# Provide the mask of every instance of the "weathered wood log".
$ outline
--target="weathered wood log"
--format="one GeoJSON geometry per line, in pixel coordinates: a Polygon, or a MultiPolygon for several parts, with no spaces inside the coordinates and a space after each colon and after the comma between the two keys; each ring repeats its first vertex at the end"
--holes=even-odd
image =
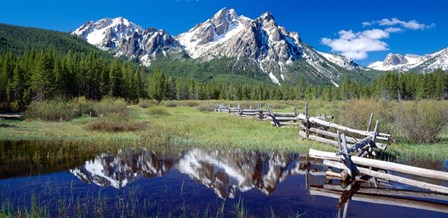
{"type": "Polygon", "coordinates": [[[326,176],[328,177],[332,177],[342,179],[344,179],[342,175],[340,174],[342,173],[337,173],[330,170],[327,170],[325,173],[326,176]]]}
{"type": "MultiPolygon", "coordinates": [[[[324,126],[337,129],[343,131],[357,134],[366,136],[370,136],[374,133],[371,132],[359,130],[354,129],[337,124],[326,121],[321,120],[314,117],[310,117],[308,118],[309,122],[318,124],[324,126]]],[[[379,133],[380,136],[383,136],[381,137],[377,137],[377,139],[384,140],[389,140],[390,135],[388,134],[383,133],[379,133]]],[[[297,117],[302,120],[306,120],[307,119],[305,115],[299,114],[297,117]]]]}
{"type": "MultiPolygon", "coordinates": [[[[384,173],[371,170],[366,168],[361,167],[357,167],[359,173],[374,177],[396,182],[428,190],[441,193],[448,194],[448,187],[436,185],[424,182],[409,179],[402,177],[384,173]]],[[[337,167],[341,169],[345,169],[347,167],[343,164],[338,162],[328,160],[323,162],[332,165],[332,167],[337,167]]]]}
{"type": "Polygon", "coordinates": [[[0,114],[0,118],[11,119],[18,119],[23,117],[23,115],[19,114],[0,114]]]}
{"type": "Polygon", "coordinates": [[[372,124],[374,114],[372,113],[371,113],[367,127],[367,132],[369,132],[371,127],[371,122],[372,124]]]}
{"type": "Polygon", "coordinates": [[[279,124],[281,126],[286,125],[290,126],[299,125],[296,123],[292,122],[288,122],[282,121],[284,122],[273,123],[275,122],[269,122],[273,125],[279,124]]]}
{"type": "MultiPolygon", "coordinates": [[[[310,126],[309,117],[308,105],[309,104],[305,103],[305,113],[304,117],[306,129],[305,134],[306,132],[306,138],[308,139],[310,134],[310,130],[309,132],[310,126]]],[[[299,118],[299,115],[298,116],[299,118]]]]}
{"type": "MultiPolygon", "coordinates": [[[[365,166],[394,171],[406,174],[435,179],[446,181],[448,181],[448,172],[439,171],[411,166],[390,162],[371,159],[353,156],[352,155],[351,159],[353,163],[365,166]]],[[[324,159],[338,161],[342,161],[341,157],[336,155],[335,153],[319,151],[318,150],[310,149],[309,156],[313,158],[324,159]]]]}
{"type": "MultiPolygon", "coordinates": [[[[404,190],[396,190],[388,188],[387,189],[383,188],[378,188],[360,187],[357,191],[357,193],[371,194],[376,195],[384,195],[393,196],[408,197],[419,198],[432,199],[439,200],[448,201],[448,195],[430,192],[423,192],[404,190]]],[[[328,190],[342,191],[346,190],[338,184],[324,184],[323,187],[328,190]]]]}
{"type": "Polygon", "coordinates": [[[284,112],[286,113],[277,112],[273,112],[273,114],[277,117],[296,117],[297,115],[293,113],[288,113],[284,112]]]}
{"type": "Polygon", "coordinates": [[[297,121],[298,119],[294,117],[285,117],[275,116],[275,119],[279,121],[297,121]]]}
{"type": "MultiPolygon", "coordinates": [[[[329,139],[328,139],[313,135],[309,135],[308,138],[309,139],[323,143],[332,145],[336,147],[337,147],[338,143],[339,142],[329,139]]],[[[303,131],[299,131],[299,136],[301,136],[303,138],[307,138],[307,136],[305,132],[303,131]]]]}
{"type": "MultiPolygon", "coordinates": [[[[310,132],[316,133],[321,135],[334,138],[337,140],[338,136],[336,133],[331,132],[315,128],[310,128],[310,132]]],[[[363,140],[364,139],[353,138],[355,137],[350,137],[346,136],[347,143],[348,142],[354,144],[359,142],[363,140]]],[[[383,150],[388,146],[385,144],[379,143],[375,143],[376,147],[382,150],[383,150]]],[[[304,129],[307,128],[303,125],[300,126],[304,129]]]]}
{"type": "MultiPolygon", "coordinates": [[[[437,212],[448,213],[448,208],[446,204],[433,202],[428,202],[411,199],[402,199],[394,197],[385,196],[377,195],[372,195],[359,193],[355,193],[350,200],[354,201],[358,201],[379,204],[412,208],[424,210],[435,211],[437,212]]],[[[326,190],[322,188],[313,187],[309,187],[309,191],[311,195],[330,197],[340,199],[342,192],[338,191],[330,190],[326,190]]]]}

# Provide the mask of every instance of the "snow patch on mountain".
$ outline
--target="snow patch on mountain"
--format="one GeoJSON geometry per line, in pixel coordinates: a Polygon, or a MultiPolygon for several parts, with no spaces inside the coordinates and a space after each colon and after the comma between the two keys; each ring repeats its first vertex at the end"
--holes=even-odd
{"type": "Polygon", "coordinates": [[[137,25],[122,17],[112,18],[114,19],[106,18],[102,19],[96,22],[91,21],[86,23],[71,33],[84,39],[91,44],[96,46],[101,49],[108,51],[120,46],[122,41],[131,37],[135,33],[141,33],[145,30],[138,25],[137,25]]]}
{"type": "Polygon", "coordinates": [[[372,63],[368,65],[368,67],[376,70],[385,71],[397,71],[402,72],[407,71],[424,72],[431,72],[437,69],[448,70],[448,48],[446,48],[441,50],[434,53],[421,56],[410,54],[403,55],[399,54],[393,54],[391,53],[387,55],[384,61],[377,61],[372,63]]]}

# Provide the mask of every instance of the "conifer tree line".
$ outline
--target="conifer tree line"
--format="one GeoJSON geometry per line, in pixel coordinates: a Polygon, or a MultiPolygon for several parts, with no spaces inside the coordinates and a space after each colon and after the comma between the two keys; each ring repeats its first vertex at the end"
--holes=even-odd
{"type": "Polygon", "coordinates": [[[149,72],[147,68],[140,67],[134,64],[116,58],[112,59],[99,56],[94,51],[87,54],[69,51],[65,54],[56,53],[54,49],[38,50],[33,49],[21,55],[14,55],[10,53],[0,55],[0,110],[22,110],[32,101],[41,101],[58,98],[68,100],[81,97],[92,100],[100,100],[107,96],[124,98],[131,102],[135,102],[142,98],[150,98],[159,101],[165,100],[212,99],[241,100],[301,100],[305,99],[342,100],[365,98],[396,100],[434,99],[441,100],[448,99],[448,74],[440,69],[428,74],[402,73],[388,73],[380,76],[369,84],[364,84],[345,77],[339,87],[333,85],[317,86],[308,84],[304,77],[300,78],[296,85],[283,84],[282,86],[255,81],[251,83],[243,82],[221,82],[205,81],[182,77],[169,77],[167,73],[159,69],[149,72]]]}

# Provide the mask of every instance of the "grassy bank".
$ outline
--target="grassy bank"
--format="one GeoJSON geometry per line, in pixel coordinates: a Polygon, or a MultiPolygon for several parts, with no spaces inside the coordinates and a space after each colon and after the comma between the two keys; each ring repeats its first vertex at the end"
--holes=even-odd
{"type": "MultiPolygon", "coordinates": [[[[241,118],[231,114],[210,112],[210,108],[223,102],[219,101],[175,101],[165,102],[155,106],[154,102],[142,102],[138,105],[128,106],[123,110],[122,103],[118,104],[119,110],[109,109],[102,111],[113,111],[104,114],[94,109],[87,113],[79,113],[77,117],[64,121],[44,121],[34,118],[27,118],[23,120],[0,120],[0,140],[27,140],[50,141],[64,141],[94,144],[103,149],[111,147],[179,147],[194,147],[252,150],[270,150],[293,151],[301,153],[307,153],[310,147],[322,150],[335,151],[331,146],[299,139],[297,129],[274,128],[268,122],[241,118]]],[[[334,115],[337,122],[358,128],[355,124],[366,125],[371,111],[375,112],[376,119],[380,119],[382,131],[391,132],[398,142],[389,146],[389,152],[402,158],[411,159],[417,157],[427,159],[443,160],[447,158],[448,150],[448,131],[446,126],[437,137],[438,143],[404,143],[405,139],[398,130],[399,126],[396,121],[399,115],[397,108],[404,107],[393,102],[358,101],[354,102],[336,102],[310,101],[311,114],[323,113],[329,115],[334,115]]],[[[224,102],[235,105],[240,104],[244,107],[255,107],[261,103],[270,105],[274,111],[293,111],[293,105],[297,104],[300,112],[304,102],[277,101],[273,102],[245,102],[224,102]]],[[[99,104],[91,108],[105,108],[106,106],[99,104]]],[[[448,103],[440,102],[442,110],[448,103]]],[[[410,101],[406,107],[414,107],[410,101]]]]}

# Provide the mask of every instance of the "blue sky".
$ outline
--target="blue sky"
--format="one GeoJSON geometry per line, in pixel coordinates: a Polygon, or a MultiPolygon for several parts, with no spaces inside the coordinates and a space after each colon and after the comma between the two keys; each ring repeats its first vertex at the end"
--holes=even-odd
{"type": "Polygon", "coordinates": [[[411,53],[420,55],[433,52],[448,47],[448,0],[426,0],[422,1],[410,0],[406,1],[382,0],[375,1],[335,0],[304,1],[300,0],[126,0],[103,0],[99,1],[89,0],[73,0],[51,1],[46,0],[32,1],[1,0],[0,15],[0,23],[4,23],[49,29],[67,32],[75,29],[89,20],[98,20],[105,17],[112,18],[122,16],[143,27],[149,27],[162,28],[175,35],[188,30],[196,24],[206,20],[223,7],[234,8],[238,14],[252,18],[256,18],[266,11],[272,12],[279,25],[286,27],[290,31],[295,31],[299,33],[303,41],[321,51],[344,54],[350,56],[358,63],[365,65],[371,62],[384,59],[385,55],[389,53],[411,53]]]}

